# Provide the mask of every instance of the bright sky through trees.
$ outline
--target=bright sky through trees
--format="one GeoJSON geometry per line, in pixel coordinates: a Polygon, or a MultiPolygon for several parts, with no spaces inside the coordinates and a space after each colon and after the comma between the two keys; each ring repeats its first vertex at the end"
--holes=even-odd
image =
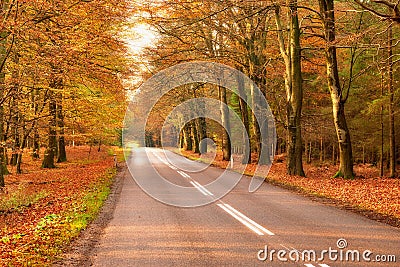
{"type": "Polygon", "coordinates": [[[134,55],[138,55],[142,52],[145,47],[148,47],[153,45],[155,40],[156,40],[156,36],[155,32],[151,30],[149,25],[141,23],[139,23],[129,30],[127,38],[127,42],[130,49],[130,52],[134,55]]]}

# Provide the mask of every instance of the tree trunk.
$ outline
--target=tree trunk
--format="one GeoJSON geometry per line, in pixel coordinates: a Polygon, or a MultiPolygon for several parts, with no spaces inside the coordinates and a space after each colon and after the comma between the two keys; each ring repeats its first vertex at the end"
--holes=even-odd
{"type": "MultiPolygon", "coordinates": [[[[33,134],[33,151],[32,155],[33,159],[39,159],[40,157],[40,144],[39,142],[40,138],[37,127],[37,121],[34,121],[32,126],[33,134]]],[[[33,108],[34,110],[35,116],[37,116],[39,111],[38,108],[38,99],[39,93],[38,89],[34,89],[31,96],[33,108]]]]}
{"type": "MultiPolygon", "coordinates": [[[[206,120],[204,117],[200,117],[196,119],[196,123],[197,131],[199,146],[199,153],[202,154],[207,153],[207,142],[201,140],[205,140],[207,137],[207,125],[206,120]]],[[[199,109],[203,112],[200,112],[201,114],[204,113],[205,108],[205,104],[203,100],[201,99],[197,99],[196,104],[198,109],[199,109]]]]}
{"type": "Polygon", "coordinates": [[[305,143],[305,152],[306,162],[309,163],[308,161],[309,155],[309,143],[307,140],[305,143]]]}
{"type": "Polygon", "coordinates": [[[320,11],[323,21],[325,39],[327,43],[327,47],[325,51],[327,70],[328,85],[330,92],[333,109],[333,118],[339,145],[339,169],[334,177],[343,177],[349,179],[354,178],[352,148],[350,134],[347,124],[345,113],[345,108],[346,96],[343,96],[343,91],[340,84],[335,44],[335,27],[334,4],[334,0],[319,0],[320,11]]]}
{"type": "Polygon", "coordinates": [[[269,133],[269,124],[267,115],[265,111],[269,108],[266,106],[266,102],[262,100],[263,97],[266,98],[266,87],[265,83],[266,83],[265,79],[257,77],[253,79],[258,86],[260,90],[256,90],[261,94],[259,95],[255,95],[256,100],[257,99],[256,105],[257,109],[254,111],[258,113],[257,117],[259,118],[259,135],[260,133],[259,141],[258,162],[258,164],[262,165],[266,165],[271,163],[270,157],[272,153],[270,153],[272,148],[270,148],[268,143],[269,133]],[[259,99],[262,101],[257,101],[259,99]]]}
{"type": "Polygon", "coordinates": [[[258,91],[259,90],[253,90],[255,89],[253,85],[250,86],[251,94],[252,111],[253,133],[254,144],[253,149],[251,147],[249,151],[253,151],[257,153],[258,157],[258,159],[260,159],[261,147],[261,137],[260,126],[257,119],[257,114],[256,116],[257,113],[260,118],[260,114],[259,101],[258,102],[259,96],[257,95],[258,91]]]}
{"type": "MultiPolygon", "coordinates": [[[[0,188],[5,187],[4,176],[6,172],[6,164],[4,154],[5,154],[4,139],[4,109],[3,104],[0,104],[0,188]]],[[[5,74],[4,69],[5,61],[7,56],[6,45],[6,37],[4,39],[0,31],[0,101],[3,101],[5,89],[5,74]]],[[[1,6],[0,14],[3,15],[6,8],[5,6],[1,6]]]]}
{"type": "Polygon", "coordinates": [[[320,152],[319,159],[321,163],[324,161],[324,147],[323,142],[323,138],[321,135],[320,140],[320,152]]]}
{"type": "Polygon", "coordinates": [[[199,141],[199,148],[200,154],[208,153],[207,152],[207,142],[203,141],[204,140],[207,138],[207,126],[206,119],[203,117],[201,117],[197,119],[198,126],[197,133],[198,131],[199,141]]]}
{"type": "Polygon", "coordinates": [[[185,151],[189,151],[192,150],[192,141],[191,134],[190,123],[188,123],[183,127],[182,132],[183,130],[183,137],[184,141],[183,144],[183,148],[185,151]]]}
{"type": "Polygon", "coordinates": [[[22,140],[19,147],[16,162],[16,171],[18,174],[22,174],[21,164],[22,162],[23,152],[26,146],[28,137],[30,132],[31,132],[32,128],[29,130],[26,129],[26,126],[24,120],[22,123],[22,140]]]}
{"type": "Polygon", "coordinates": [[[13,134],[14,138],[14,143],[12,148],[12,152],[10,161],[10,165],[15,166],[17,165],[18,156],[19,152],[18,150],[20,146],[20,136],[19,127],[20,119],[14,98],[13,96],[12,103],[12,108],[16,109],[12,112],[14,113],[11,119],[12,120],[11,129],[11,134],[13,134]]]}
{"type": "Polygon", "coordinates": [[[35,159],[39,159],[40,157],[40,148],[39,139],[40,137],[37,129],[35,127],[33,137],[33,152],[32,157],[35,159]]]}
{"type": "Polygon", "coordinates": [[[344,106],[344,102],[338,99],[338,95],[336,93],[336,85],[331,93],[331,95],[333,106],[333,112],[334,122],[336,130],[339,146],[339,171],[335,175],[335,177],[343,177],[347,179],[350,179],[354,177],[353,166],[353,160],[351,140],[349,131],[345,115],[344,106]]]}
{"type": "MultiPolygon", "coordinates": [[[[4,140],[4,126],[3,122],[4,116],[4,110],[3,105],[0,105],[0,188],[4,187],[5,186],[4,175],[6,171],[4,170],[6,169],[4,153],[5,153],[4,140]]],[[[5,76],[3,72],[0,72],[0,99],[2,99],[4,92],[4,80],[5,76]]],[[[0,63],[1,61],[1,56],[0,58],[0,63]]]]}
{"type": "MultiPolygon", "coordinates": [[[[62,101],[62,96],[60,93],[57,98],[58,98],[57,109],[57,125],[59,130],[58,147],[57,152],[58,156],[57,157],[57,161],[58,163],[65,162],[67,161],[67,157],[66,153],[64,131],[64,119],[62,101]]],[[[100,149],[100,144],[99,146],[99,151],[100,149]]],[[[101,145],[101,140],[100,143],[101,145]]]]}
{"type": "Polygon", "coordinates": [[[55,168],[54,160],[56,153],[57,142],[56,137],[57,116],[56,107],[56,100],[55,100],[53,92],[50,91],[49,96],[49,122],[48,135],[49,133],[48,140],[48,145],[46,150],[44,156],[42,163],[42,168],[55,168]]]}
{"type": "Polygon", "coordinates": [[[189,123],[191,124],[190,130],[191,129],[192,147],[192,151],[195,153],[200,153],[199,146],[199,141],[197,131],[195,120],[193,120],[189,123]]]}
{"type": "MultiPolygon", "coordinates": [[[[381,105],[380,110],[380,130],[381,134],[380,147],[380,161],[379,165],[380,171],[380,177],[383,177],[384,175],[384,118],[383,120],[384,113],[384,109],[383,105],[381,105]]],[[[381,95],[383,98],[384,92],[384,78],[382,74],[381,85],[381,95]]]]}
{"type": "Polygon", "coordinates": [[[389,173],[390,178],[396,177],[396,151],[395,146],[396,148],[395,141],[395,124],[394,101],[394,95],[393,72],[393,41],[392,26],[390,23],[388,30],[388,60],[387,64],[388,72],[388,84],[389,106],[388,110],[389,116],[389,173]]]}
{"type": "Polygon", "coordinates": [[[226,90],[227,89],[219,85],[218,89],[220,100],[221,119],[223,128],[222,148],[223,156],[223,160],[228,161],[231,159],[231,151],[230,130],[229,111],[227,101],[226,90]]]}
{"type": "Polygon", "coordinates": [[[193,98],[197,100],[194,104],[194,109],[196,114],[195,118],[193,122],[193,125],[195,128],[196,137],[195,142],[195,151],[199,150],[198,151],[199,154],[207,153],[207,143],[205,142],[200,142],[203,140],[208,137],[207,136],[207,128],[206,121],[204,117],[197,117],[198,114],[205,114],[205,104],[203,100],[201,99],[196,99],[197,97],[196,90],[202,87],[200,86],[202,85],[191,85],[189,90],[189,94],[191,91],[193,95],[193,98]],[[196,149],[196,146],[198,146],[198,149],[196,149]]]}
{"type": "Polygon", "coordinates": [[[238,83],[239,105],[241,117],[246,132],[243,132],[243,141],[244,147],[242,148],[244,152],[244,154],[242,160],[242,164],[247,164],[251,163],[251,154],[250,135],[251,137],[250,130],[250,126],[248,113],[247,104],[247,96],[244,89],[244,84],[243,77],[240,75],[237,76],[238,83]]]}
{"type": "Polygon", "coordinates": [[[266,114],[262,114],[261,119],[261,125],[260,129],[261,133],[262,134],[266,136],[266,138],[263,138],[261,142],[261,151],[259,154],[259,159],[258,163],[261,165],[267,165],[271,163],[270,155],[271,156],[273,157],[272,153],[270,153],[272,148],[270,148],[268,142],[268,138],[267,136],[269,132],[269,128],[268,119],[266,116],[266,114]]]}
{"type": "Polygon", "coordinates": [[[286,102],[286,108],[287,112],[286,116],[287,138],[287,170],[288,174],[293,175],[305,176],[302,159],[303,152],[301,128],[301,117],[303,96],[301,62],[300,32],[298,19],[297,4],[297,0],[287,0],[286,4],[289,8],[288,14],[289,22],[289,38],[287,48],[285,45],[284,35],[280,17],[280,7],[276,7],[275,14],[280,51],[285,63],[285,84],[287,101],[286,102]]]}
{"type": "Polygon", "coordinates": [[[183,131],[181,131],[179,135],[179,143],[178,141],[179,145],[179,148],[182,149],[183,149],[184,145],[184,140],[183,131]]]}

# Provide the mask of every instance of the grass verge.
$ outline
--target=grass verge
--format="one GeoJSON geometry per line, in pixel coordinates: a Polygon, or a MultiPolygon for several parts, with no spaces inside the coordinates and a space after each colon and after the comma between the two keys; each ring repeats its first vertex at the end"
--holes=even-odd
{"type": "Polygon", "coordinates": [[[8,194],[6,194],[0,198],[0,213],[10,213],[15,211],[20,212],[25,208],[29,207],[47,196],[49,194],[44,190],[37,193],[30,193],[32,194],[27,193],[26,187],[24,185],[20,185],[16,190],[8,194]]]}
{"type": "MultiPolygon", "coordinates": [[[[83,146],[81,147],[68,147],[69,162],[59,163],[56,169],[40,169],[40,161],[31,160],[27,159],[24,164],[25,173],[21,175],[11,174],[6,177],[6,186],[0,194],[0,266],[51,266],[52,263],[60,258],[64,250],[67,250],[70,243],[75,238],[95,219],[108,196],[116,173],[113,156],[109,155],[105,149],[100,151],[91,150],[91,161],[84,162],[91,148],[83,146]]],[[[116,151],[118,158],[123,151],[116,151]]]]}
{"type": "MultiPolygon", "coordinates": [[[[78,236],[82,230],[86,228],[89,223],[95,219],[99,211],[110,192],[111,185],[116,172],[115,168],[110,168],[101,176],[97,182],[90,185],[88,189],[84,191],[80,194],[73,197],[74,201],[71,203],[70,207],[60,213],[55,213],[49,214],[41,218],[38,223],[34,226],[34,236],[26,243],[25,250],[15,251],[15,257],[10,266],[16,265],[31,266],[50,266],[52,262],[58,258],[57,256],[62,253],[72,240],[78,236]]],[[[15,242],[24,235],[14,235],[13,236],[5,237],[3,241],[10,242],[15,242]]]]}

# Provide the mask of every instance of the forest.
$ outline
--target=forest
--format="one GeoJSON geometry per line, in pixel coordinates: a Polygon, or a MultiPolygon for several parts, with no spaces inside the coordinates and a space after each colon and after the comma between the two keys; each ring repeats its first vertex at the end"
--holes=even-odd
{"type": "Polygon", "coordinates": [[[66,146],[84,145],[118,144],[125,107],[125,92],[122,77],[129,73],[129,59],[127,55],[127,48],[122,35],[128,24],[132,9],[129,1],[90,0],[45,1],[41,0],[25,1],[15,0],[0,0],[0,11],[0,187],[4,187],[4,175],[8,174],[10,168],[15,168],[15,173],[22,173],[21,161],[26,152],[32,157],[42,161],[42,168],[54,168],[56,163],[67,161],[66,146]],[[44,152],[39,148],[46,148],[44,152]]]}
{"type": "MultiPolygon", "coordinates": [[[[90,223],[99,218],[105,205],[112,213],[121,192],[140,192],[122,189],[123,181],[131,181],[125,157],[131,153],[129,140],[132,128],[144,136],[139,145],[166,148],[189,158],[206,162],[211,159],[214,166],[238,171],[249,176],[258,176],[260,182],[279,186],[328,204],[355,212],[396,227],[400,227],[399,196],[399,178],[400,126],[397,119],[400,108],[400,0],[392,0],[79,0],[0,0],[0,266],[50,266],[62,257],[74,241],[89,231],[90,223]],[[190,66],[185,75],[180,77],[179,66],[190,66]],[[227,81],[226,70],[232,74],[230,85],[227,81]],[[166,92],[161,88],[176,83],[166,92]],[[258,167],[268,173],[259,176],[258,167]]],[[[132,224],[146,223],[153,234],[156,223],[168,224],[160,218],[143,221],[152,209],[140,194],[133,194],[135,209],[132,224]]],[[[190,176],[156,157],[163,150],[148,148],[157,164],[186,183],[190,176]]],[[[98,236],[90,239],[82,253],[88,258],[98,236]]],[[[174,210],[174,222],[187,223],[179,217],[190,209],[174,210]]],[[[260,204],[255,214],[269,214],[265,204],[260,204]]],[[[170,227],[174,233],[182,236],[185,228],[170,227]]],[[[172,248],[170,236],[166,235],[168,249],[172,248]]],[[[249,215],[254,206],[242,211],[249,215]]],[[[279,202],[282,211],[289,206],[279,202]]],[[[192,183],[197,191],[202,184],[192,183]]],[[[224,232],[229,221],[222,222],[224,232]]],[[[204,249],[203,238],[197,243],[204,249]]],[[[246,199],[241,192],[236,199],[246,199]]],[[[155,239],[151,234],[151,249],[155,239]]]]}
{"type": "MultiPolygon", "coordinates": [[[[292,175],[307,176],[303,164],[325,164],[337,166],[337,171],[329,175],[351,179],[358,176],[353,167],[357,164],[367,164],[379,169],[380,176],[397,177],[396,166],[399,160],[399,124],[395,121],[399,110],[400,14],[398,1],[335,1],[331,0],[307,1],[206,1],[149,1],[139,4],[139,12],[135,17],[137,23],[147,25],[156,37],[154,42],[140,52],[140,57],[136,58],[138,71],[145,80],[159,71],[182,62],[195,61],[218,62],[239,70],[253,80],[267,100],[275,119],[277,141],[274,152],[285,157],[287,174],[292,175]]],[[[191,83],[166,93],[157,103],[149,117],[146,128],[146,142],[148,146],[160,146],[163,122],[174,108],[188,99],[205,97],[215,99],[226,105],[240,117],[250,140],[250,147],[237,147],[234,141],[226,137],[230,129],[225,110],[221,106],[222,127],[209,119],[195,117],[180,130],[178,146],[182,149],[202,153],[201,142],[206,137],[211,138],[222,152],[224,160],[230,160],[231,153],[250,154],[249,161],[265,164],[270,160],[261,154],[263,144],[259,139],[264,130],[255,119],[257,97],[241,95],[211,83],[191,83]]],[[[149,103],[138,94],[136,104],[145,106],[149,103]]]]}
{"type": "MultiPolygon", "coordinates": [[[[400,14],[398,1],[357,0],[351,1],[316,0],[304,1],[241,1],[237,0],[215,1],[146,1],[88,0],[47,1],[39,0],[1,0],[0,51],[0,187],[4,187],[4,177],[9,171],[10,166],[16,166],[16,173],[22,173],[22,156],[26,152],[32,157],[42,161],[42,168],[54,168],[57,162],[67,161],[65,146],[113,144],[120,145],[125,110],[131,97],[143,82],[157,72],[182,62],[201,61],[221,63],[241,71],[255,83],[267,100],[275,120],[277,140],[273,153],[285,156],[288,175],[308,176],[302,165],[311,163],[337,165],[337,172],[330,175],[337,177],[352,178],[357,175],[352,167],[356,164],[369,164],[380,169],[380,176],[397,177],[396,166],[399,160],[399,146],[400,126],[395,120],[399,110],[400,14]],[[126,35],[139,25],[156,37],[146,47],[131,53],[126,35]]],[[[182,102],[192,98],[214,98],[230,108],[220,113],[224,118],[224,128],[207,118],[196,118],[187,123],[179,133],[180,139],[175,145],[184,149],[204,154],[201,140],[208,137],[215,141],[225,160],[229,160],[232,152],[248,154],[248,162],[268,163],[269,159],[262,155],[260,137],[265,130],[255,121],[256,98],[240,95],[215,84],[193,83],[174,89],[162,97],[152,111],[146,130],[147,146],[160,145],[162,125],[171,110],[182,102]],[[235,112],[241,119],[251,144],[246,147],[239,147],[227,137],[229,130],[228,112],[235,112]]],[[[145,99],[137,105],[146,105],[145,99]]]]}

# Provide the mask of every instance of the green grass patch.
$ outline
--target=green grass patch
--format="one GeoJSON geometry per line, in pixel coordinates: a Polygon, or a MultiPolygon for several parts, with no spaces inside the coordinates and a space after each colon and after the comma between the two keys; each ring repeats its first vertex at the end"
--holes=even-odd
{"type": "MultiPolygon", "coordinates": [[[[17,259],[13,262],[26,266],[51,266],[51,263],[59,259],[59,256],[63,251],[80,232],[87,227],[89,223],[93,221],[97,216],[104,202],[110,193],[112,183],[116,173],[115,168],[109,168],[106,173],[101,176],[97,182],[93,184],[85,191],[78,195],[72,196],[73,201],[68,209],[60,214],[49,214],[43,217],[35,226],[35,233],[33,237],[26,246],[26,251],[18,251],[17,259]]],[[[3,238],[2,242],[13,242],[18,237],[8,236],[3,238]]]]}
{"type": "Polygon", "coordinates": [[[131,148],[125,148],[125,149],[121,147],[112,147],[107,150],[107,154],[110,156],[116,156],[117,158],[117,162],[124,162],[129,156],[132,150],[131,148]]]}
{"type": "Polygon", "coordinates": [[[14,211],[19,211],[36,203],[40,200],[46,197],[48,194],[47,192],[43,191],[36,193],[28,193],[26,187],[22,185],[20,186],[14,191],[8,194],[1,195],[0,202],[0,213],[4,213],[14,211]]]}

